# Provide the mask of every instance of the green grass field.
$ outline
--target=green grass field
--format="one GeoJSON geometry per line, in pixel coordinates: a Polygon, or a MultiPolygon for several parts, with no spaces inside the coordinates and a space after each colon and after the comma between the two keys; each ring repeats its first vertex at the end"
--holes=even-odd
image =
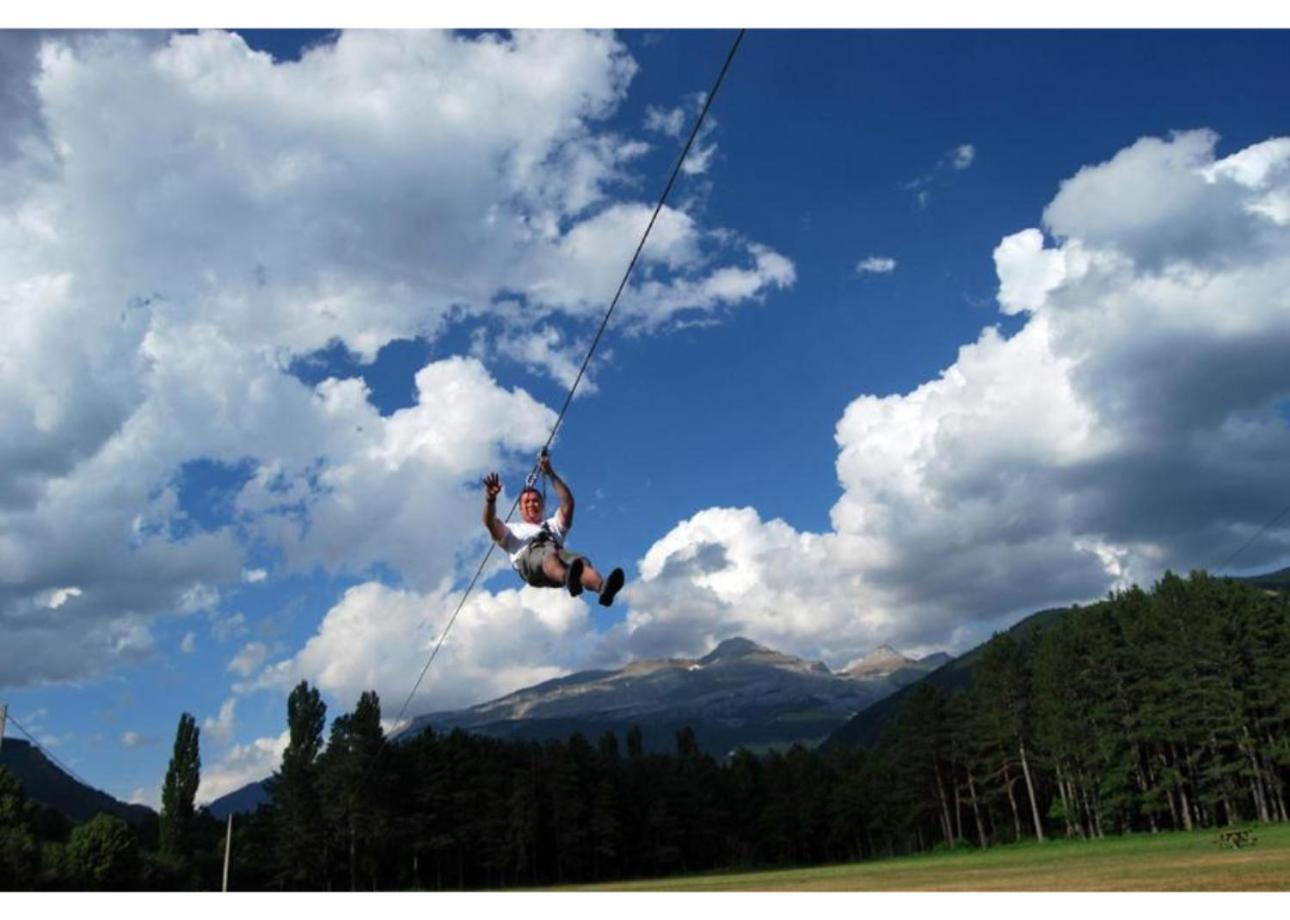
{"type": "Polygon", "coordinates": [[[1097,841],[1061,840],[996,847],[985,851],[958,851],[797,870],[676,877],[667,879],[580,887],[576,890],[629,891],[1290,891],[1290,824],[1248,828],[1258,840],[1255,845],[1237,850],[1216,845],[1216,831],[1128,836],[1097,841]]]}

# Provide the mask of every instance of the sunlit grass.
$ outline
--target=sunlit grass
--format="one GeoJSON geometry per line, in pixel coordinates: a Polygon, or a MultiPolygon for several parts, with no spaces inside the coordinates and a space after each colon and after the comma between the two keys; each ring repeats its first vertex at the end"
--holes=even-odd
{"type": "Polygon", "coordinates": [[[675,877],[666,879],[581,886],[577,890],[655,891],[743,891],[758,890],[821,891],[1290,891],[1290,825],[1249,826],[1258,843],[1238,850],[1216,845],[1217,830],[1183,833],[1139,834],[1096,841],[1060,840],[995,847],[984,851],[964,850],[797,870],[675,877]]]}

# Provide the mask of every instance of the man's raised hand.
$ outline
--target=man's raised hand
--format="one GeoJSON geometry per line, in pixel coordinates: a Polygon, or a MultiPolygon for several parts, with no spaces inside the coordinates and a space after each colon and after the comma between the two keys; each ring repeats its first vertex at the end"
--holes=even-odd
{"type": "Polygon", "coordinates": [[[487,499],[491,501],[495,500],[500,493],[502,486],[499,475],[495,472],[487,474],[483,481],[487,499]]]}

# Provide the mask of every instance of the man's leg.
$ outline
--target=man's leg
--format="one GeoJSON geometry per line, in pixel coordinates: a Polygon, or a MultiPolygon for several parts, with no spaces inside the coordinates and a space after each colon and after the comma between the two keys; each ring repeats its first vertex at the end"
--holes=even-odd
{"type": "Polygon", "coordinates": [[[572,565],[575,560],[581,560],[581,570],[580,583],[583,588],[599,594],[603,586],[603,579],[589,560],[584,557],[566,550],[561,550],[562,561],[567,565],[572,565]]]}
{"type": "Polygon", "coordinates": [[[584,564],[581,581],[584,588],[598,594],[603,586],[603,579],[590,562],[584,560],[584,564]]]}
{"type": "Polygon", "coordinates": [[[619,568],[614,569],[607,578],[603,578],[595,568],[589,562],[585,562],[582,573],[582,584],[584,588],[599,595],[599,599],[602,606],[611,606],[614,598],[625,582],[624,572],[619,568]]]}
{"type": "Polygon", "coordinates": [[[544,574],[555,586],[565,585],[568,569],[556,552],[551,552],[542,560],[542,569],[544,574]]]}

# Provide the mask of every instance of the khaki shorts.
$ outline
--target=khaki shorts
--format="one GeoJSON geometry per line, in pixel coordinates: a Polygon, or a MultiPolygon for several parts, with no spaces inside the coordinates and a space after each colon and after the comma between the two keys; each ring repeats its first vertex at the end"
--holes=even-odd
{"type": "Polygon", "coordinates": [[[515,567],[521,578],[529,584],[538,587],[563,587],[563,583],[551,581],[543,569],[543,561],[552,553],[556,554],[562,563],[567,567],[576,559],[587,560],[583,556],[558,547],[552,542],[546,540],[530,544],[521,554],[515,562],[515,567]]]}

